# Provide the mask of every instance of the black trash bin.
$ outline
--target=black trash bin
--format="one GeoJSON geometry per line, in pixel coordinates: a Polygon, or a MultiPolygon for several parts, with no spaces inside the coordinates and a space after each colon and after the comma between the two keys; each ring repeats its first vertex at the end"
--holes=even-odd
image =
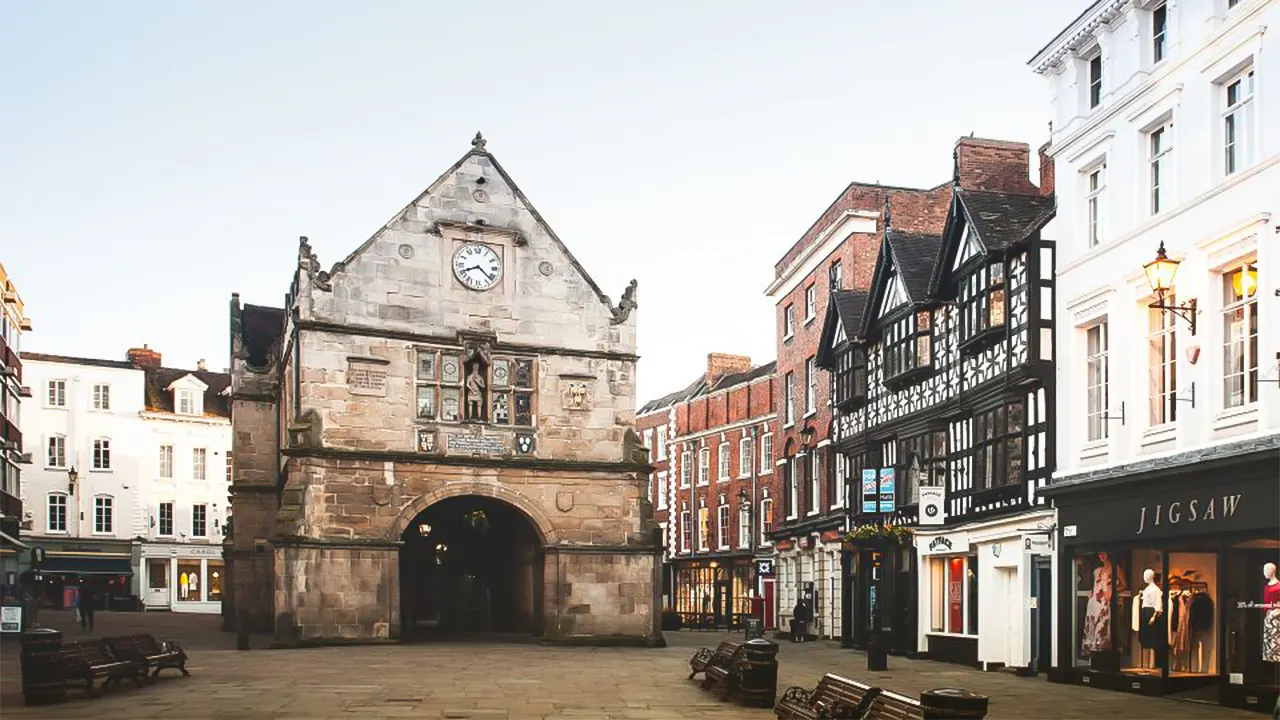
{"type": "Polygon", "coordinates": [[[928,720],[981,720],[987,716],[989,697],[958,688],[939,688],[922,692],[920,698],[924,717],[928,720]]]}
{"type": "Polygon", "coordinates": [[[763,638],[754,638],[744,643],[744,656],[739,683],[736,691],[743,705],[771,708],[775,705],[776,696],[778,663],[777,662],[778,644],[763,638]]]}
{"type": "Polygon", "coordinates": [[[867,671],[887,671],[887,643],[880,633],[873,631],[869,640],[866,651],[867,657],[867,671]]]}
{"type": "Polygon", "coordinates": [[[66,686],[63,669],[58,654],[62,644],[62,633],[51,628],[35,627],[22,633],[20,663],[25,704],[31,705],[65,700],[66,686]]]}

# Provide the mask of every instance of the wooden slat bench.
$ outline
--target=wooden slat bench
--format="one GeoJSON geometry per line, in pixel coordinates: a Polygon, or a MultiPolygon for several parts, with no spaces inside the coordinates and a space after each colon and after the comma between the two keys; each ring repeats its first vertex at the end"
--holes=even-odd
{"type": "Polygon", "coordinates": [[[185,676],[191,675],[185,667],[188,658],[185,652],[178,644],[171,641],[158,641],[152,636],[145,633],[127,636],[106,638],[105,641],[113,654],[119,658],[137,661],[143,664],[143,678],[150,671],[150,677],[156,677],[162,669],[171,668],[178,670],[185,676]]]}
{"type": "Polygon", "coordinates": [[[718,663],[727,666],[728,662],[741,643],[736,641],[724,641],[714,650],[704,647],[697,650],[690,661],[691,671],[687,679],[693,679],[697,673],[704,673],[712,663],[718,663]]]}
{"type": "Polygon", "coordinates": [[[729,658],[727,664],[710,663],[705,672],[704,689],[718,684],[721,701],[733,700],[744,705],[769,708],[775,705],[777,686],[777,659],[778,645],[760,638],[742,643],[729,658]]]}
{"type": "Polygon", "coordinates": [[[821,718],[850,718],[861,720],[881,694],[882,690],[833,673],[827,673],[813,690],[795,686],[788,688],[775,706],[775,715],[782,720],[817,720],[821,718]]]}
{"type": "Polygon", "coordinates": [[[867,720],[924,720],[925,716],[924,710],[919,700],[886,690],[882,690],[874,699],[869,712],[866,716],[867,720]]]}
{"type": "Polygon", "coordinates": [[[122,679],[129,679],[139,686],[146,671],[146,665],[136,660],[118,658],[112,655],[106,642],[101,640],[88,640],[63,644],[58,651],[58,657],[63,669],[65,679],[68,684],[82,684],[91,696],[96,696],[98,691],[117,683],[122,679]],[[95,682],[99,679],[103,680],[101,687],[95,689],[95,682]]]}

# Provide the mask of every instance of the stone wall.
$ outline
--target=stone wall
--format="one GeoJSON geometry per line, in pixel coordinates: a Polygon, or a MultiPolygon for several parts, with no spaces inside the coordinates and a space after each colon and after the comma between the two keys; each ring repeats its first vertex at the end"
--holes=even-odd
{"type": "Polygon", "coordinates": [[[363,547],[283,544],[274,550],[274,572],[277,579],[275,594],[275,634],[277,642],[283,644],[302,644],[321,639],[391,639],[399,635],[399,580],[397,547],[393,544],[363,547]]]}
{"type": "Polygon", "coordinates": [[[241,617],[250,631],[261,632],[269,630],[273,623],[273,563],[267,543],[274,533],[277,508],[278,457],[276,447],[276,404],[267,401],[232,397],[232,504],[233,516],[227,561],[231,568],[228,574],[232,589],[231,600],[237,615],[241,617]]]}
{"type": "Polygon", "coordinates": [[[638,640],[654,645],[661,636],[653,633],[653,621],[660,608],[656,607],[657,596],[654,590],[655,565],[660,562],[657,552],[641,554],[633,553],[579,551],[574,548],[564,548],[560,551],[548,550],[545,561],[545,593],[547,597],[544,625],[544,639],[570,643],[583,640],[599,642],[612,638],[638,640]]]}

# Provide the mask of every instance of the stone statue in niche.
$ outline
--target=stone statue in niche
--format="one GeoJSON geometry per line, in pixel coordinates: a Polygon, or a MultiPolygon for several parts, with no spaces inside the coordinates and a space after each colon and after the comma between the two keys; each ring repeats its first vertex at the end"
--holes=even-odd
{"type": "Polygon", "coordinates": [[[584,408],[586,403],[587,388],[585,383],[580,382],[570,383],[569,394],[570,392],[570,406],[576,409],[584,408]]]}
{"type": "Polygon", "coordinates": [[[466,420],[485,422],[487,415],[487,385],[485,379],[485,368],[483,360],[477,357],[466,363],[465,392],[465,402],[466,420]]]}

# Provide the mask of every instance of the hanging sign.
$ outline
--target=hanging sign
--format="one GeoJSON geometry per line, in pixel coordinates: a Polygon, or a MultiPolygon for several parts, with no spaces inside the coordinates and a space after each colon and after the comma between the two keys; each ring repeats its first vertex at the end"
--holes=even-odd
{"type": "Polygon", "coordinates": [[[879,513],[890,513],[894,512],[896,507],[895,498],[896,472],[894,468],[881,468],[879,472],[879,513]]]}
{"type": "Polygon", "coordinates": [[[862,472],[862,513],[875,513],[877,510],[877,471],[874,469],[864,469],[862,472]]]}
{"type": "Polygon", "coordinates": [[[919,524],[923,526],[944,524],[945,518],[944,510],[945,494],[945,486],[923,486],[919,488],[919,524]]]}

